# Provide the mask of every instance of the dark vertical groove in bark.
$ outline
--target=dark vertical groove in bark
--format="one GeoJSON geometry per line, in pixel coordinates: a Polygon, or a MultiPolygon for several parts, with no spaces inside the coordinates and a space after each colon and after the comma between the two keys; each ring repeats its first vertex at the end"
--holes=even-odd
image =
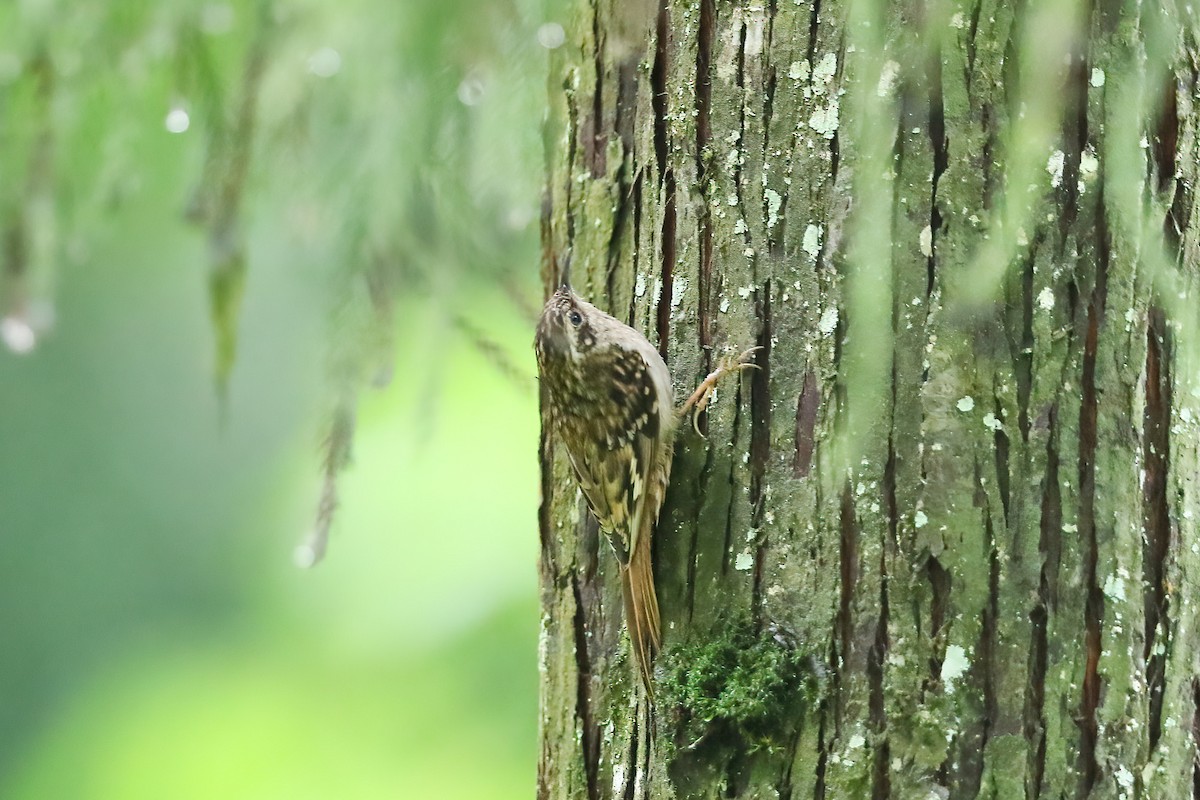
{"type": "Polygon", "coordinates": [[[606,291],[610,306],[615,312],[614,279],[622,264],[624,235],[631,221],[633,193],[630,183],[630,172],[632,165],[634,142],[634,118],[636,111],[636,98],[638,89],[637,66],[635,61],[627,58],[618,67],[618,92],[613,127],[622,145],[622,161],[614,181],[616,185],[616,205],[609,241],[606,266],[606,291]]]}
{"type": "Polygon", "coordinates": [[[805,374],[797,403],[793,471],[794,477],[805,478],[810,474],[815,443],[815,430],[820,401],[820,394],[817,384],[815,372],[810,368],[805,374]]]}
{"type": "MultiPolygon", "coordinates": [[[[632,240],[635,244],[632,255],[634,273],[637,274],[641,269],[640,261],[641,251],[637,244],[641,242],[643,172],[637,169],[631,189],[633,212],[633,231],[632,240]]],[[[626,321],[631,327],[635,326],[637,299],[636,293],[631,293],[629,297],[628,316],[626,321]]]]}
{"type": "Polygon", "coordinates": [[[1023,444],[1028,442],[1031,424],[1029,406],[1032,384],[1034,340],[1033,333],[1033,311],[1034,259],[1039,243],[1036,239],[1032,244],[1029,254],[1023,261],[1021,275],[1021,326],[1014,359],[1018,409],[1018,426],[1023,444]]]}
{"type": "Polygon", "coordinates": [[[1155,158],[1158,175],[1158,184],[1160,193],[1166,190],[1174,179],[1174,191],[1171,205],[1164,221],[1164,237],[1172,253],[1178,258],[1181,251],[1180,246],[1183,232],[1189,225],[1192,207],[1192,190],[1189,180],[1176,180],[1179,119],[1178,114],[1178,92],[1185,91],[1195,93],[1197,76],[1194,69],[1186,86],[1172,77],[1164,93],[1165,105],[1159,116],[1155,141],[1155,158]]]}
{"type": "Polygon", "coordinates": [[[1166,657],[1170,642],[1171,627],[1169,598],[1166,592],[1166,570],[1171,536],[1168,500],[1169,439],[1171,407],[1171,380],[1166,318],[1162,308],[1152,307],[1149,312],[1145,374],[1145,403],[1143,419],[1143,568],[1146,678],[1150,704],[1149,741],[1151,750],[1156,746],[1162,730],[1162,712],[1166,657]]]}
{"type": "Polygon", "coordinates": [[[575,601],[574,628],[574,645],[577,673],[576,716],[579,722],[584,766],[589,800],[597,800],[599,796],[598,771],[600,755],[600,729],[593,717],[590,698],[591,665],[585,616],[585,602],[578,576],[573,576],[571,583],[575,601]]]}
{"type": "Polygon", "coordinates": [[[764,482],[770,449],[771,411],[770,380],[773,327],[771,301],[772,283],[769,278],[759,294],[761,298],[756,309],[760,322],[760,329],[756,344],[760,348],[755,355],[756,369],[749,370],[752,376],[751,383],[750,477],[749,489],[753,520],[756,527],[761,520],[764,482]]]}
{"type": "MultiPolygon", "coordinates": [[[[761,328],[756,343],[759,348],[754,361],[758,368],[752,370],[750,406],[751,410],[750,445],[750,482],[751,526],[760,531],[763,525],[765,479],[770,452],[771,412],[770,384],[772,343],[774,328],[772,317],[772,281],[768,278],[760,294],[761,301],[757,310],[761,328]]],[[[756,615],[761,607],[761,580],[766,541],[760,536],[757,543],[754,565],[752,607],[756,615]]]]}
{"type": "Polygon", "coordinates": [[[660,353],[666,358],[669,348],[670,311],[673,288],[673,268],[676,256],[676,185],[673,171],[669,165],[667,122],[667,92],[668,50],[670,35],[669,1],[662,0],[656,23],[656,54],[651,76],[655,150],[660,177],[664,211],[661,235],[662,249],[661,287],[657,309],[657,329],[660,353]]]}
{"type": "Polygon", "coordinates": [[[540,477],[540,500],[538,508],[538,516],[541,568],[544,585],[552,580],[552,565],[558,562],[551,518],[551,503],[554,496],[553,476],[549,467],[553,455],[546,409],[547,403],[544,384],[539,384],[539,406],[542,423],[539,439],[539,454],[542,466],[540,477]]]}
{"type": "Polygon", "coordinates": [[[937,193],[940,179],[949,165],[949,143],[946,137],[942,79],[941,54],[935,50],[928,60],[929,106],[928,128],[933,157],[933,172],[930,184],[930,206],[931,254],[927,259],[926,298],[932,293],[935,283],[935,246],[943,221],[939,206],[937,193]]]}
{"type": "Polygon", "coordinates": [[[1111,243],[1106,224],[1104,200],[1102,195],[1097,226],[1097,270],[1094,287],[1087,311],[1087,326],[1082,365],[1082,396],[1079,437],[1079,531],[1084,549],[1084,573],[1086,592],[1084,627],[1086,651],[1079,724],[1081,735],[1078,769],[1080,777],[1078,792],[1081,798],[1087,797],[1099,778],[1100,767],[1095,754],[1098,738],[1098,722],[1096,716],[1100,695],[1100,679],[1098,669],[1101,646],[1101,630],[1104,612],[1104,598],[1097,578],[1098,556],[1095,507],[1095,457],[1098,440],[1098,404],[1096,380],[1096,364],[1100,330],[1106,304],[1108,256],[1111,243]]]}
{"type": "MultiPolygon", "coordinates": [[[[1006,523],[1009,518],[1010,494],[1009,439],[1003,428],[996,428],[993,437],[995,466],[997,479],[997,486],[1000,496],[1003,513],[1006,523]]],[[[993,412],[997,419],[1002,418],[1002,408],[997,398],[993,412]]]]}
{"type": "MultiPolygon", "coordinates": [[[[977,54],[976,40],[978,32],[978,26],[983,4],[981,1],[972,3],[970,22],[968,28],[968,33],[966,51],[966,57],[968,76],[973,76],[975,68],[975,62],[977,54]]],[[[968,80],[966,85],[970,86],[970,80],[968,80]]]]}
{"type": "Polygon", "coordinates": [[[592,16],[593,32],[593,40],[595,44],[594,60],[595,80],[592,101],[591,118],[589,122],[590,134],[585,140],[585,151],[593,178],[602,178],[606,170],[607,131],[604,121],[603,96],[603,87],[605,71],[603,40],[603,31],[600,24],[600,15],[595,8],[592,16]]]}
{"type": "Polygon", "coordinates": [[[635,714],[632,724],[628,758],[628,767],[624,791],[624,800],[635,800],[635,791],[638,782],[636,778],[639,767],[638,760],[638,718],[635,714]]]}
{"type": "MultiPolygon", "coordinates": [[[[927,637],[935,641],[944,626],[952,585],[950,574],[935,556],[929,556],[926,562],[926,574],[931,588],[930,611],[930,629],[927,637]]],[[[930,683],[940,682],[942,658],[935,653],[942,648],[935,647],[930,662],[930,683]]]]}
{"type": "Polygon", "coordinates": [[[810,66],[815,66],[817,62],[815,57],[819,31],[819,17],[821,5],[820,0],[813,0],[810,14],[809,25],[809,33],[807,55],[807,60],[810,66]]]}
{"type": "MultiPolygon", "coordinates": [[[[995,541],[994,529],[984,496],[984,526],[989,553],[988,600],[983,612],[976,652],[976,659],[971,668],[974,681],[981,689],[983,705],[980,719],[964,732],[964,747],[958,769],[960,786],[964,787],[963,797],[977,797],[980,791],[986,764],[985,754],[994,722],[999,714],[995,683],[995,663],[997,646],[1000,581],[999,556],[995,541]]],[[[982,484],[978,484],[979,492],[983,494],[982,484]]]]}
{"type": "MultiPolygon", "coordinates": [[[[725,535],[722,551],[722,563],[721,574],[725,575],[728,571],[734,536],[733,524],[734,520],[734,507],[732,501],[726,506],[725,535]]],[[[735,410],[730,440],[738,441],[741,419],[741,387],[739,382],[736,388],[733,406],[735,410]]],[[[738,485],[735,464],[730,459],[727,477],[731,492],[731,497],[735,496],[738,485]]],[[[753,430],[754,422],[752,416],[751,425],[753,430]]]]}
{"type": "Polygon", "coordinates": [[[573,193],[575,184],[574,175],[578,153],[578,139],[581,134],[579,114],[575,96],[569,84],[564,84],[567,107],[567,124],[568,138],[566,162],[568,166],[564,192],[565,217],[567,232],[567,256],[558,279],[565,282],[569,276],[569,259],[575,236],[575,218],[576,206],[573,193]]]}
{"type": "Polygon", "coordinates": [[[1171,186],[1176,174],[1178,133],[1178,86],[1174,74],[1167,77],[1167,85],[1163,92],[1163,104],[1159,111],[1153,145],[1154,160],[1156,167],[1156,189],[1158,193],[1166,192],[1171,186]]]}
{"type": "Polygon", "coordinates": [[[1048,615],[1057,605],[1057,577],[1061,555],[1062,515],[1059,479],[1059,457],[1057,447],[1057,407],[1052,405],[1048,412],[1045,476],[1043,480],[1040,518],[1039,551],[1041,563],[1037,603],[1030,616],[1032,626],[1025,714],[1025,738],[1033,746],[1029,748],[1029,767],[1026,788],[1026,800],[1035,800],[1040,797],[1045,768],[1046,746],[1046,723],[1044,713],[1046,675],[1048,663],[1048,615]]]}
{"type": "MultiPolygon", "coordinates": [[[[853,640],[853,600],[858,579],[859,533],[851,487],[848,481],[843,488],[840,504],[839,521],[840,534],[839,553],[840,587],[839,608],[835,626],[836,634],[837,658],[834,662],[835,674],[834,692],[836,696],[840,691],[843,668],[848,666],[853,640]]],[[[840,712],[835,707],[835,738],[840,731],[840,712]]]]}
{"type": "MultiPolygon", "coordinates": [[[[696,152],[697,186],[702,197],[707,183],[707,165],[711,136],[710,110],[712,85],[711,72],[711,57],[714,34],[715,0],[701,0],[696,63],[696,152]]],[[[698,334],[705,372],[712,370],[711,355],[713,299],[712,283],[713,235],[710,206],[706,201],[699,204],[699,244],[700,260],[698,277],[699,313],[698,334]]],[[[707,431],[707,416],[701,420],[701,432],[707,431]]]]}
{"type": "MultiPolygon", "coordinates": [[[[1059,221],[1062,241],[1067,242],[1078,218],[1079,204],[1079,180],[1081,159],[1088,140],[1088,99],[1090,70],[1089,65],[1090,55],[1088,51],[1089,44],[1085,36],[1078,44],[1078,49],[1070,53],[1070,61],[1063,87],[1064,117],[1063,122],[1063,165],[1060,189],[1062,200],[1059,221]]],[[[1089,19],[1092,15],[1092,2],[1084,2],[1083,19],[1089,19]]]]}
{"type": "Polygon", "coordinates": [[[1046,736],[1044,713],[1045,679],[1047,664],[1047,629],[1048,615],[1044,604],[1038,603],[1029,616],[1032,628],[1030,653],[1028,664],[1028,678],[1024,720],[1024,735],[1027,745],[1027,772],[1025,790],[1026,800],[1037,800],[1041,795],[1041,788],[1045,772],[1046,736]]]}
{"type": "Polygon", "coordinates": [[[874,741],[871,800],[888,800],[891,794],[890,775],[890,746],[887,736],[887,717],[884,687],[884,668],[888,647],[888,629],[889,613],[887,559],[888,548],[884,545],[881,549],[879,567],[881,575],[880,598],[880,609],[877,621],[874,640],[867,661],[869,719],[874,741]]]}
{"type": "MultiPolygon", "coordinates": [[[[738,90],[738,96],[745,98],[745,48],[747,32],[747,26],[744,21],[739,28],[739,39],[736,54],[736,71],[735,84],[738,90]]],[[[740,207],[746,200],[742,192],[742,159],[738,159],[734,164],[733,183],[740,207]]],[[[739,117],[738,140],[739,145],[743,147],[747,146],[745,131],[746,127],[746,103],[742,102],[738,108],[739,117]]],[[[749,243],[751,233],[747,231],[744,235],[749,243]]]]}

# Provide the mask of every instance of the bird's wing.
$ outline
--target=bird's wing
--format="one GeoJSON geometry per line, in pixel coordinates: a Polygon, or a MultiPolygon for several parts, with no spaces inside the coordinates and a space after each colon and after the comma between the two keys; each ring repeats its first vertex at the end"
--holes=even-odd
{"type": "Polygon", "coordinates": [[[614,357],[618,360],[613,369],[614,381],[602,406],[606,411],[587,419],[574,420],[582,428],[571,438],[574,446],[568,450],[580,487],[601,528],[609,535],[621,563],[625,565],[636,546],[651,473],[659,456],[659,435],[661,423],[655,390],[646,373],[647,367],[642,355],[634,351],[619,351],[614,357]]]}

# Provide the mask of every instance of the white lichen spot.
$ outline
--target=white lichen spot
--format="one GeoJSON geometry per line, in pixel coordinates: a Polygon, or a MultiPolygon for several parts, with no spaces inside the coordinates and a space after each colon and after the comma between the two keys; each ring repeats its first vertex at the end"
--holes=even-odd
{"type": "Polygon", "coordinates": [[[753,556],[747,551],[743,551],[736,556],[734,565],[736,570],[743,571],[747,571],[752,568],[754,561],[753,556]]]}
{"type": "Polygon", "coordinates": [[[814,85],[814,90],[817,94],[821,94],[825,92],[825,86],[831,82],[837,70],[837,61],[836,54],[831,52],[825,54],[812,70],[812,81],[814,85]]]}
{"type": "Polygon", "coordinates": [[[929,522],[927,515],[921,510],[917,510],[914,515],[914,526],[919,529],[925,526],[929,522]]]}
{"type": "Polygon", "coordinates": [[[625,786],[625,764],[620,761],[616,761],[613,766],[612,779],[613,796],[620,796],[624,794],[625,786]]]}
{"type": "Polygon", "coordinates": [[[1051,185],[1056,188],[1061,184],[1065,160],[1065,156],[1062,150],[1055,150],[1049,157],[1046,168],[1051,177],[1051,185]]]}
{"type": "Polygon", "coordinates": [[[1001,431],[1003,428],[1003,424],[1001,420],[996,417],[994,413],[989,412],[984,415],[982,420],[984,425],[989,429],[995,431],[1001,431]]]}
{"type": "Polygon", "coordinates": [[[941,678],[945,686],[947,693],[952,693],[954,689],[954,682],[967,672],[969,662],[965,649],[958,645],[951,645],[947,648],[941,671],[941,678]]]}
{"type": "Polygon", "coordinates": [[[1123,765],[1117,768],[1114,776],[1118,784],[1125,790],[1132,790],[1134,783],[1134,775],[1123,765]]]}
{"type": "Polygon", "coordinates": [[[866,742],[865,737],[858,733],[856,733],[850,737],[847,743],[848,748],[852,750],[862,748],[866,742]]]}
{"type": "Polygon", "coordinates": [[[919,235],[919,248],[921,253],[926,257],[932,257],[933,253],[932,248],[932,229],[930,225],[926,225],[921,231],[919,235]]]}
{"type": "Polygon", "coordinates": [[[744,218],[738,218],[735,222],[733,230],[735,234],[744,234],[748,229],[747,225],[744,218]]]}
{"type": "Polygon", "coordinates": [[[957,12],[951,17],[950,26],[960,30],[965,29],[966,25],[966,21],[963,13],[957,12]]]}
{"type": "Polygon", "coordinates": [[[1070,533],[1077,533],[1078,529],[1077,525],[1072,523],[1064,523],[1062,527],[1063,532],[1070,533]]]}
{"type": "Polygon", "coordinates": [[[681,276],[673,282],[671,304],[672,308],[678,308],[688,287],[688,283],[687,279],[681,276]]]}
{"type": "Polygon", "coordinates": [[[1027,233],[1023,227],[1018,227],[1016,234],[1016,243],[1023,248],[1029,244],[1027,233]]]}
{"type": "Polygon", "coordinates": [[[790,64],[788,72],[788,77],[799,82],[807,79],[809,74],[809,67],[807,61],[795,61],[790,64]]]}
{"type": "Polygon", "coordinates": [[[637,273],[635,284],[635,293],[636,297],[641,298],[645,295],[647,288],[646,277],[644,273],[637,273]]]}
{"type": "Polygon", "coordinates": [[[1080,175],[1082,180],[1086,181],[1090,181],[1095,178],[1098,172],[1099,164],[1098,158],[1094,150],[1089,145],[1080,156],[1080,175]]]}
{"type": "Polygon", "coordinates": [[[876,88],[877,97],[886,97],[892,92],[900,66],[896,61],[888,60],[884,64],[881,70],[879,81],[876,88]]]}
{"type": "Polygon", "coordinates": [[[764,192],[768,215],[767,224],[768,229],[773,229],[778,222],[778,215],[781,207],[782,199],[779,193],[769,188],[764,192]]]}
{"type": "Polygon", "coordinates": [[[746,56],[757,56],[762,52],[766,19],[765,11],[762,6],[752,6],[750,7],[744,35],[745,37],[744,52],[746,56]]]}
{"type": "Polygon", "coordinates": [[[743,255],[748,258],[753,258],[755,254],[755,251],[753,247],[746,247],[743,251],[743,255]]]}
{"type": "Polygon", "coordinates": [[[726,203],[730,206],[738,206],[738,198],[735,193],[728,196],[726,203]]]}
{"type": "Polygon", "coordinates": [[[1117,574],[1111,574],[1107,578],[1104,584],[1103,589],[1105,596],[1114,601],[1125,601],[1125,583],[1123,578],[1117,574]]]}
{"type": "Polygon", "coordinates": [[[839,313],[836,306],[831,306],[824,311],[818,323],[818,328],[823,335],[831,335],[836,329],[839,317],[839,313]]]}
{"type": "Polygon", "coordinates": [[[1053,290],[1049,287],[1045,287],[1040,292],[1037,299],[1039,306],[1044,310],[1049,311],[1055,306],[1055,298],[1053,290]]]}
{"type": "Polygon", "coordinates": [[[661,278],[656,278],[654,283],[653,294],[653,301],[655,305],[661,300],[662,282],[661,278]]]}
{"type": "Polygon", "coordinates": [[[828,106],[814,110],[808,121],[809,128],[831,141],[838,127],[839,119],[839,101],[835,98],[830,101],[828,106]]]}
{"type": "Polygon", "coordinates": [[[720,313],[726,313],[730,306],[730,299],[726,297],[722,299],[719,307],[720,313]]]}
{"type": "Polygon", "coordinates": [[[810,223],[805,230],[802,241],[802,248],[811,258],[815,260],[821,250],[822,230],[819,226],[810,223]]]}
{"type": "Polygon", "coordinates": [[[754,291],[754,286],[744,286],[738,288],[737,292],[740,298],[745,299],[749,298],[754,291]]]}
{"type": "Polygon", "coordinates": [[[956,405],[957,409],[962,412],[969,412],[973,410],[975,404],[973,398],[970,396],[965,396],[958,400],[956,405]]]}
{"type": "Polygon", "coordinates": [[[1094,67],[1091,72],[1090,81],[1091,86],[1098,88],[1104,86],[1105,82],[1105,74],[1103,70],[1097,67],[1094,67]]]}

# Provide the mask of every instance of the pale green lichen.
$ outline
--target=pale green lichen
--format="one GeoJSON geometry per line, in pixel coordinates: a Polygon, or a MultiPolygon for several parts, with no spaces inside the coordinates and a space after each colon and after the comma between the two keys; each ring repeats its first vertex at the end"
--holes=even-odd
{"type": "Polygon", "coordinates": [[[772,189],[767,188],[764,193],[767,206],[768,217],[767,224],[768,229],[773,229],[778,222],[778,217],[782,202],[782,198],[779,193],[772,189]]]}
{"type": "Polygon", "coordinates": [[[806,227],[803,237],[801,247],[814,261],[819,254],[821,246],[822,234],[822,230],[818,225],[810,224],[806,227]]]}

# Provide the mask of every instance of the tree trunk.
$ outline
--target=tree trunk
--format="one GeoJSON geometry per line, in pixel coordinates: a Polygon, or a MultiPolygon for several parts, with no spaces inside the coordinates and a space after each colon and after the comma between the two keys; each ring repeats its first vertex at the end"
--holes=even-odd
{"type": "Polygon", "coordinates": [[[578,2],[577,25],[551,63],[544,281],[569,253],[575,289],[658,342],[683,397],[723,354],[758,344],[760,369],[724,386],[704,421],[705,439],[685,429],[653,551],[665,634],[653,710],[640,703],[622,624],[618,573],[551,434],[543,435],[541,798],[1199,798],[1200,668],[1193,603],[1200,574],[1197,468],[1196,228],[1192,223],[1197,164],[1197,35],[1191,8],[1120,2],[849,3],[833,0],[578,2]]]}

